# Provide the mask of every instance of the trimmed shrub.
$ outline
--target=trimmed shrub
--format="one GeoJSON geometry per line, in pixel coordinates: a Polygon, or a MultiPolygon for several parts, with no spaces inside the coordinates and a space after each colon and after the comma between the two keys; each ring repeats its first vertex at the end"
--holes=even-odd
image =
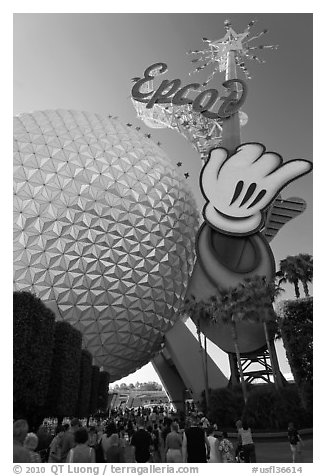
{"type": "Polygon", "coordinates": [[[51,375],[51,379],[48,396],[48,414],[57,417],[60,419],[65,416],[72,416],[75,414],[78,397],[80,373],[80,365],[82,338],[81,333],[66,322],[60,321],[55,324],[55,344],[51,375]]]}
{"type": "Polygon", "coordinates": [[[213,390],[210,395],[210,408],[208,414],[209,420],[213,423],[217,423],[219,429],[235,430],[235,424],[236,420],[245,418],[248,422],[249,426],[255,431],[259,430],[286,431],[289,422],[293,421],[298,428],[307,427],[312,427],[312,413],[307,412],[303,407],[295,384],[289,384],[282,389],[277,390],[273,384],[263,384],[261,385],[247,385],[248,399],[245,407],[242,392],[240,386],[229,388],[213,390]]]}
{"type": "Polygon", "coordinates": [[[80,379],[78,399],[76,413],[79,418],[89,417],[89,407],[91,391],[92,379],[92,357],[91,353],[84,349],[81,351],[80,372],[80,379]]]}
{"type": "Polygon", "coordinates": [[[302,405],[299,394],[295,385],[290,384],[281,389],[277,390],[273,384],[254,387],[249,394],[247,404],[244,410],[242,417],[246,419],[251,428],[261,430],[271,429],[276,431],[279,430],[286,430],[290,421],[293,421],[295,425],[299,428],[312,426],[312,415],[305,411],[302,405]]]}
{"type": "Polygon", "coordinates": [[[107,410],[109,398],[108,392],[109,386],[109,381],[110,377],[108,372],[105,371],[101,371],[99,375],[98,399],[97,405],[97,409],[101,411],[101,412],[105,412],[107,410]]]}
{"type": "Polygon", "coordinates": [[[93,365],[92,368],[91,391],[89,409],[89,415],[93,415],[97,412],[98,408],[97,409],[98,401],[99,382],[100,380],[100,371],[98,366],[93,365]]]}
{"type": "Polygon", "coordinates": [[[207,414],[208,419],[213,423],[217,423],[219,428],[233,428],[234,430],[235,423],[242,415],[244,404],[241,386],[233,386],[235,387],[213,390],[211,391],[209,400],[210,404],[207,414]]]}
{"type": "Polygon", "coordinates": [[[50,380],[52,357],[53,358],[55,314],[38,298],[25,290],[13,293],[13,415],[15,419],[23,417],[28,419],[31,427],[38,426],[36,420],[42,421],[44,417],[43,408],[46,402],[50,380]]]}
{"type": "Polygon", "coordinates": [[[313,297],[308,298],[288,301],[284,301],[278,308],[278,321],[288,361],[301,398],[302,404],[307,410],[312,411],[313,356],[313,297]]]}

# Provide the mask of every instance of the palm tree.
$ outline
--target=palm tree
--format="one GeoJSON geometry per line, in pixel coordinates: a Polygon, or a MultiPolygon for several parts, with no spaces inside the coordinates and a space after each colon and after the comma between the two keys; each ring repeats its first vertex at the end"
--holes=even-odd
{"type": "Polygon", "coordinates": [[[300,280],[300,265],[297,256],[288,256],[288,257],[280,261],[279,270],[275,275],[280,278],[279,283],[286,282],[290,283],[294,285],[296,298],[300,298],[299,282],[300,280]]]}
{"type": "Polygon", "coordinates": [[[267,282],[266,277],[264,276],[253,276],[255,277],[245,279],[244,282],[240,284],[242,299],[246,311],[244,317],[245,320],[256,322],[262,322],[263,324],[266,341],[270,357],[275,386],[278,388],[281,384],[279,369],[276,355],[272,346],[272,339],[270,335],[270,328],[273,327],[273,335],[276,327],[276,314],[273,308],[272,304],[277,296],[284,290],[273,282],[267,282]]]}
{"type": "Polygon", "coordinates": [[[219,290],[219,295],[212,297],[209,302],[196,303],[201,306],[201,313],[199,317],[205,314],[207,319],[211,322],[222,324],[230,324],[233,341],[241,382],[244,400],[247,401],[247,392],[241,362],[241,356],[238,344],[237,323],[242,321],[261,322],[263,323],[266,340],[271,360],[274,380],[276,386],[278,387],[279,383],[279,372],[277,360],[271,347],[271,341],[269,329],[271,323],[276,323],[276,315],[273,308],[272,303],[277,295],[283,290],[273,282],[267,282],[265,277],[258,276],[246,279],[236,287],[222,290],[219,290]]]}
{"type": "Polygon", "coordinates": [[[209,320],[210,317],[207,311],[207,303],[203,301],[196,301],[194,296],[191,296],[191,298],[186,299],[184,306],[183,311],[186,315],[191,317],[196,327],[197,336],[198,340],[203,370],[205,390],[205,399],[206,409],[210,408],[209,407],[208,375],[207,351],[206,336],[204,336],[204,348],[203,348],[201,336],[201,328],[200,324],[202,320],[209,320]]]}
{"type": "Polygon", "coordinates": [[[247,391],[241,363],[241,357],[238,342],[237,328],[236,323],[244,318],[245,310],[244,303],[238,286],[234,288],[224,289],[219,289],[219,296],[212,297],[209,303],[206,303],[206,311],[208,316],[210,316],[210,322],[213,322],[221,324],[227,324],[231,325],[232,337],[237,361],[244,400],[245,404],[247,401],[247,391]]]}
{"type": "Polygon", "coordinates": [[[302,253],[294,256],[290,256],[280,261],[280,268],[276,275],[281,278],[279,283],[284,282],[288,282],[294,285],[296,298],[300,298],[299,281],[301,281],[303,285],[305,296],[309,297],[308,282],[312,282],[313,272],[313,259],[311,255],[302,253]]]}
{"type": "Polygon", "coordinates": [[[300,253],[297,257],[299,261],[300,277],[300,279],[303,285],[304,291],[306,297],[310,297],[309,296],[308,282],[312,282],[313,274],[313,258],[310,254],[306,254],[300,253]]]}
{"type": "MultiPolygon", "coordinates": [[[[204,318],[206,322],[221,324],[230,324],[237,362],[240,375],[240,380],[242,387],[243,395],[245,403],[247,402],[247,392],[241,362],[241,357],[238,342],[237,328],[236,323],[244,318],[244,307],[239,292],[239,288],[222,289],[219,290],[219,295],[211,297],[210,301],[202,301],[196,302],[194,298],[186,301],[185,310],[185,314],[190,315],[196,326],[201,355],[203,356],[203,350],[200,337],[200,320],[204,318]]],[[[206,371],[204,362],[203,364],[204,372],[206,371]]],[[[205,392],[208,397],[207,389],[205,387],[205,392]]],[[[209,402],[206,398],[206,404],[209,402]]]]}

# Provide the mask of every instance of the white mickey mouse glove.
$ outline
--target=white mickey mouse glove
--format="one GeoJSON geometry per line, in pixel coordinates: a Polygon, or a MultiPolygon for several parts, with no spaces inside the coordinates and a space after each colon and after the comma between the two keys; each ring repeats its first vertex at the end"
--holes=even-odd
{"type": "Polygon", "coordinates": [[[218,148],[211,151],[210,156],[202,170],[200,180],[202,192],[207,201],[203,211],[204,219],[214,228],[226,234],[243,235],[248,235],[260,230],[264,221],[263,211],[266,209],[282,188],[297,178],[312,171],[312,164],[308,161],[299,159],[290,161],[284,164],[281,156],[272,152],[265,152],[265,147],[258,143],[247,143],[239,146],[234,154],[229,157],[225,148],[218,148]]]}

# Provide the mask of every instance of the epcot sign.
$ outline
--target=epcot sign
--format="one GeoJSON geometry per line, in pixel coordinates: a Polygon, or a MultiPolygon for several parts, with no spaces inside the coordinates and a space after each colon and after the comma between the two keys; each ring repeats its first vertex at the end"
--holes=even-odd
{"type": "Polygon", "coordinates": [[[197,90],[203,86],[199,83],[191,83],[181,87],[181,79],[175,79],[171,81],[164,79],[156,90],[148,91],[141,91],[142,87],[153,80],[158,74],[164,74],[167,70],[167,64],[159,62],[151,65],[144,72],[144,78],[135,78],[136,81],[132,89],[132,96],[134,100],[145,103],[147,109],[150,109],[156,104],[166,103],[181,106],[187,104],[191,104],[194,111],[200,113],[208,119],[223,119],[229,117],[237,112],[244,103],[247,95],[247,87],[244,81],[237,79],[230,79],[223,82],[223,86],[230,91],[229,95],[220,97],[217,89],[208,89],[201,91],[193,100],[186,95],[192,90],[197,90]],[[220,98],[223,102],[216,113],[211,110],[220,98]],[[242,86],[242,90],[238,99],[237,83],[242,86]]]}

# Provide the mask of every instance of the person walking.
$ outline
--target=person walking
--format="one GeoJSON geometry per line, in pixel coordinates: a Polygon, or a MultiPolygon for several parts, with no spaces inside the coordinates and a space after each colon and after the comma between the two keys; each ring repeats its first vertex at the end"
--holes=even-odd
{"type": "Polygon", "coordinates": [[[63,462],[65,462],[68,454],[71,448],[72,449],[75,445],[75,434],[76,432],[81,426],[80,420],[77,418],[73,418],[70,423],[70,428],[66,431],[64,433],[62,441],[61,460],[63,462]]]}
{"type": "Polygon", "coordinates": [[[133,435],[131,441],[131,446],[133,454],[134,460],[138,463],[144,463],[149,462],[150,458],[150,450],[152,443],[152,439],[150,433],[145,429],[144,424],[144,420],[140,418],[138,425],[138,429],[133,435]]]}
{"type": "Polygon", "coordinates": [[[53,436],[50,431],[49,427],[43,424],[41,424],[38,429],[36,433],[36,435],[38,438],[38,444],[35,451],[40,455],[42,463],[46,463],[48,461],[49,451],[50,445],[53,438],[53,436]]]}
{"type": "Polygon", "coordinates": [[[28,424],[26,420],[22,419],[17,419],[13,424],[13,463],[30,463],[31,461],[30,454],[28,450],[23,446],[23,444],[28,432],[28,424]]]}
{"type": "Polygon", "coordinates": [[[88,430],[88,446],[94,448],[97,446],[98,440],[97,430],[95,426],[90,426],[88,430]]]}
{"type": "Polygon", "coordinates": [[[133,433],[134,435],[135,430],[133,421],[130,419],[129,418],[127,425],[127,429],[128,439],[129,443],[130,443],[133,433]]]}
{"type": "Polygon", "coordinates": [[[55,430],[55,436],[51,442],[49,451],[49,455],[48,462],[51,463],[57,463],[62,461],[61,457],[62,445],[63,437],[65,430],[63,426],[62,425],[58,425],[55,430]]]}
{"type": "Polygon", "coordinates": [[[119,438],[118,430],[115,424],[112,422],[107,426],[106,437],[104,444],[105,448],[104,458],[106,462],[115,463],[124,463],[124,441],[119,438]]]}
{"type": "Polygon", "coordinates": [[[183,455],[183,462],[194,463],[206,463],[209,457],[210,453],[210,445],[204,430],[203,428],[199,428],[199,422],[198,418],[192,418],[190,421],[190,427],[185,430],[183,437],[182,451],[183,455]]]}
{"type": "Polygon", "coordinates": [[[241,446],[243,451],[244,461],[246,463],[255,463],[256,459],[255,446],[253,441],[251,429],[248,425],[246,421],[242,421],[242,428],[241,426],[238,430],[239,437],[241,440],[241,446]]]}
{"type": "Polygon", "coordinates": [[[234,462],[233,451],[233,445],[229,439],[228,438],[228,433],[224,431],[222,434],[222,439],[220,443],[219,442],[218,450],[220,451],[223,464],[224,463],[232,463],[234,462]]]}
{"type": "Polygon", "coordinates": [[[75,446],[69,450],[66,461],[68,463],[95,463],[95,450],[88,446],[88,432],[86,428],[82,427],[76,430],[74,434],[74,438],[75,446]]]}
{"type": "Polygon", "coordinates": [[[219,442],[218,438],[214,436],[216,429],[212,426],[208,428],[207,433],[207,437],[210,447],[210,456],[208,462],[209,463],[221,463],[221,458],[220,453],[218,448],[219,442]]]}
{"type": "Polygon", "coordinates": [[[161,450],[161,440],[162,440],[161,436],[161,432],[159,428],[157,423],[155,423],[153,429],[152,433],[153,443],[153,461],[154,463],[158,463],[162,462],[161,453],[160,448],[161,450]]]}
{"type": "Polygon", "coordinates": [[[167,434],[165,444],[165,458],[167,463],[183,463],[182,452],[182,438],[179,432],[179,426],[177,422],[171,422],[171,431],[167,434]]]}
{"type": "Polygon", "coordinates": [[[39,453],[35,451],[38,445],[38,438],[36,434],[34,433],[28,433],[24,441],[24,447],[28,450],[30,455],[31,463],[41,463],[41,457],[39,453]]]}
{"type": "Polygon", "coordinates": [[[288,423],[288,440],[289,440],[292,457],[292,461],[293,463],[298,462],[297,460],[299,455],[301,455],[301,446],[305,446],[296,428],[295,427],[293,422],[288,423]]]}
{"type": "Polygon", "coordinates": [[[210,422],[209,421],[205,415],[203,415],[200,420],[201,424],[202,428],[203,427],[206,432],[207,430],[210,426],[210,422]]]}

